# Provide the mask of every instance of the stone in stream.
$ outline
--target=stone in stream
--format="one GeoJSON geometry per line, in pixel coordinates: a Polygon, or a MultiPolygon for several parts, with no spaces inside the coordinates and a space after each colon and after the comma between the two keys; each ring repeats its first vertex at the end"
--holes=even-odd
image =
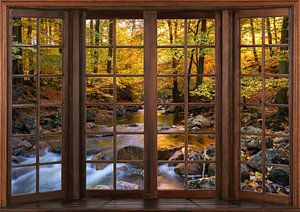
{"type": "Polygon", "coordinates": [[[285,169],[278,167],[274,168],[273,167],[270,173],[269,178],[273,183],[274,183],[284,186],[288,186],[289,184],[289,172],[285,169]]]}
{"type": "Polygon", "coordinates": [[[117,181],[116,184],[117,189],[124,190],[135,190],[139,189],[139,186],[136,184],[124,181],[117,181]]]}
{"type": "Polygon", "coordinates": [[[194,116],[188,119],[188,128],[191,129],[195,127],[202,128],[206,128],[211,126],[211,120],[207,118],[202,115],[198,115],[194,116]]]}
{"type": "Polygon", "coordinates": [[[168,160],[172,157],[175,152],[182,149],[184,147],[182,146],[178,146],[180,147],[161,148],[158,149],[158,160],[168,160]]]}
{"type": "Polygon", "coordinates": [[[111,188],[109,186],[105,185],[98,185],[93,189],[106,190],[110,190],[111,188]]]}
{"type": "Polygon", "coordinates": [[[117,159],[120,160],[142,160],[143,158],[143,148],[136,146],[126,146],[122,148],[117,152],[117,159]]]}
{"type": "Polygon", "coordinates": [[[212,190],[216,188],[216,184],[215,177],[210,177],[208,178],[202,178],[193,180],[189,180],[188,183],[188,188],[191,189],[197,189],[208,190],[212,190]]]}

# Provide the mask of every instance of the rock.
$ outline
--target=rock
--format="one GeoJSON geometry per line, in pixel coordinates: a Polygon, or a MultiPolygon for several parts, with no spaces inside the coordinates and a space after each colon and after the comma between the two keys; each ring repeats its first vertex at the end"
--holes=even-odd
{"type": "Polygon", "coordinates": [[[197,115],[188,119],[188,125],[189,129],[192,129],[193,127],[206,128],[211,126],[211,120],[210,120],[207,118],[201,115],[197,115]]]}
{"type": "Polygon", "coordinates": [[[176,151],[169,159],[169,161],[171,161],[184,160],[184,147],[183,149],[176,151]]]}
{"type": "Polygon", "coordinates": [[[94,161],[98,161],[108,160],[112,159],[105,154],[106,153],[100,152],[92,156],[92,160],[94,161]]]}
{"type": "Polygon", "coordinates": [[[271,172],[270,173],[269,178],[272,182],[280,185],[285,186],[289,185],[289,172],[285,169],[278,167],[276,168],[272,168],[271,172]]]}
{"type": "Polygon", "coordinates": [[[33,147],[33,145],[29,142],[25,140],[20,140],[20,142],[18,144],[18,148],[29,149],[33,147]]]}
{"type": "Polygon", "coordinates": [[[139,108],[139,106],[127,106],[125,107],[126,111],[131,112],[138,112],[139,108]]]}
{"type": "Polygon", "coordinates": [[[242,163],[240,167],[241,175],[241,179],[242,181],[247,180],[251,179],[250,178],[249,170],[247,166],[248,165],[243,164],[242,163]]]}
{"type": "Polygon", "coordinates": [[[244,126],[246,127],[242,127],[241,130],[242,132],[247,133],[260,133],[263,131],[261,130],[263,129],[252,126],[244,126]]]}
{"type": "Polygon", "coordinates": [[[194,160],[192,161],[201,160],[214,160],[215,158],[215,145],[213,144],[211,144],[207,146],[203,151],[199,152],[197,152],[193,151],[188,154],[189,161],[190,160],[194,160]]]}
{"type": "MultiPolygon", "coordinates": [[[[280,160],[279,154],[272,149],[266,149],[266,162],[269,163],[280,163],[281,159],[280,160]]],[[[254,155],[250,157],[249,161],[252,162],[257,163],[261,163],[262,157],[262,151],[260,151],[254,155]]],[[[250,166],[256,169],[258,168],[258,165],[251,164],[248,166],[250,166]]]]}
{"type": "Polygon", "coordinates": [[[171,158],[173,154],[177,151],[182,149],[182,146],[178,147],[168,148],[159,148],[158,151],[158,160],[169,160],[170,156],[171,158]]]}
{"type": "Polygon", "coordinates": [[[126,108],[122,105],[118,106],[116,109],[116,113],[117,117],[125,116],[124,115],[126,111],[126,108]]]}
{"type": "Polygon", "coordinates": [[[136,146],[127,146],[125,147],[124,147],[117,152],[117,159],[120,160],[141,160],[143,159],[143,155],[144,153],[143,148],[136,146]]]}
{"type": "Polygon", "coordinates": [[[98,124],[103,124],[103,122],[111,119],[113,115],[112,112],[113,111],[105,110],[101,110],[95,114],[95,123],[98,124]]]}
{"type": "Polygon", "coordinates": [[[109,186],[105,185],[98,185],[93,189],[106,190],[110,190],[111,188],[109,186]]]}
{"type": "Polygon", "coordinates": [[[174,105],[172,105],[170,106],[165,109],[165,113],[174,113],[176,108],[176,106],[174,105]]]}
{"type": "Polygon", "coordinates": [[[212,190],[216,188],[216,184],[215,177],[210,177],[208,178],[202,178],[193,180],[189,180],[188,183],[188,188],[191,189],[195,189],[208,190],[212,190]]]}
{"type": "Polygon", "coordinates": [[[160,130],[165,131],[169,130],[170,128],[170,126],[166,124],[165,124],[161,125],[161,126],[160,130]]]}
{"type": "Polygon", "coordinates": [[[197,131],[201,129],[197,126],[194,127],[193,126],[191,130],[193,131],[197,131]]]}
{"type": "MultiPolygon", "coordinates": [[[[192,176],[195,175],[201,175],[202,173],[203,167],[204,169],[203,164],[195,163],[190,163],[188,166],[187,174],[192,176]]],[[[175,166],[174,171],[175,173],[181,176],[184,176],[185,174],[185,168],[184,163],[180,163],[175,166]]]]}
{"type": "Polygon", "coordinates": [[[124,190],[134,190],[139,189],[139,186],[137,184],[131,183],[124,181],[117,181],[116,184],[117,189],[124,190]]]}
{"type": "Polygon", "coordinates": [[[61,153],[61,146],[57,146],[55,147],[51,147],[49,150],[49,151],[54,153],[59,154],[61,153]]]}
{"type": "Polygon", "coordinates": [[[31,116],[26,116],[23,120],[24,124],[30,133],[35,133],[36,127],[36,121],[35,117],[31,116]]]}
{"type": "Polygon", "coordinates": [[[138,127],[140,125],[136,124],[128,124],[128,127],[138,127]]]}
{"type": "Polygon", "coordinates": [[[100,151],[101,153],[102,148],[97,146],[98,147],[91,147],[86,150],[86,153],[88,156],[98,154],[100,151]]]}

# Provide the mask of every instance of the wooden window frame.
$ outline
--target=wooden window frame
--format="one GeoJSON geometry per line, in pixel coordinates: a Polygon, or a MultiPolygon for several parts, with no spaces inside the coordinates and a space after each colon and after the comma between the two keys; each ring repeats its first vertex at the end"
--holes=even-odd
{"type": "MultiPolygon", "coordinates": [[[[129,9],[138,7],[147,10],[176,9],[204,9],[202,8],[222,10],[222,25],[227,27],[222,27],[222,40],[227,42],[222,42],[222,80],[225,84],[229,84],[232,80],[233,69],[232,65],[234,53],[232,51],[234,43],[232,35],[234,31],[232,27],[233,22],[234,10],[244,8],[249,8],[253,6],[253,1],[245,0],[241,1],[221,0],[216,0],[208,2],[192,0],[192,1],[183,0],[161,1],[148,1],[144,0],[136,1],[74,1],[62,0],[58,2],[33,0],[29,1],[16,0],[7,0],[1,1],[0,28],[1,29],[0,38],[1,45],[0,56],[0,137],[2,141],[7,141],[7,121],[8,117],[7,104],[7,88],[8,46],[7,39],[8,19],[9,9],[14,7],[23,8],[29,7],[40,9],[61,9],[74,8],[70,15],[70,22],[74,29],[70,26],[72,34],[70,41],[74,43],[80,39],[80,33],[74,28],[80,26],[80,10],[89,7],[107,8],[116,9],[116,4],[121,10],[125,7],[129,9]]],[[[236,156],[232,150],[233,146],[233,135],[232,131],[233,121],[233,106],[232,98],[227,98],[234,94],[223,82],[222,87],[222,146],[221,150],[222,154],[222,189],[218,197],[225,200],[234,199],[240,199],[235,189],[232,188],[231,180],[234,175],[231,170],[235,167],[231,160],[236,156]]],[[[295,179],[300,179],[300,174],[299,170],[300,158],[297,153],[300,152],[299,141],[299,127],[300,114],[299,107],[295,107],[300,104],[299,80],[300,72],[299,68],[300,64],[300,60],[296,59],[293,62],[293,108],[292,112],[293,120],[293,137],[292,172],[292,190],[290,202],[294,207],[300,207],[300,181],[295,179]]],[[[271,7],[290,7],[293,14],[293,58],[299,58],[299,18],[300,5],[298,0],[284,1],[277,1],[266,0],[254,2],[256,8],[271,7]]],[[[7,185],[7,142],[0,142],[0,205],[5,208],[8,204],[7,185]]],[[[76,166],[80,153],[74,143],[72,159],[69,165],[71,174],[68,191],[66,197],[72,199],[77,199],[81,197],[81,192],[78,186],[80,173],[77,172],[76,166]]],[[[79,46],[73,45],[72,54],[73,59],[80,58],[79,46]]],[[[74,137],[81,134],[75,131],[80,124],[69,127],[74,130],[74,137]]],[[[77,69],[79,74],[79,65],[76,69],[76,61],[73,65],[73,76],[77,69]]],[[[79,103],[78,98],[74,98],[70,101],[79,103]]],[[[79,142],[79,139],[73,139],[73,141],[79,142]]],[[[72,116],[79,116],[73,112],[72,116]]],[[[269,201],[268,200],[259,198],[259,200],[269,201]]],[[[154,60],[150,64],[154,65],[154,60]]]]}

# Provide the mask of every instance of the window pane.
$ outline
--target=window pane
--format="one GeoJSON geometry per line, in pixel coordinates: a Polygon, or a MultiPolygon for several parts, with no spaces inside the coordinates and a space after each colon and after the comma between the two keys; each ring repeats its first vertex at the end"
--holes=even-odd
{"type": "Polygon", "coordinates": [[[244,45],[257,45],[262,44],[262,18],[241,18],[240,21],[241,44],[244,45]]]}
{"type": "Polygon", "coordinates": [[[158,48],[157,51],[157,70],[158,74],[184,74],[185,70],[184,65],[184,49],[178,48],[158,48]]]}
{"type": "Polygon", "coordinates": [[[86,51],[86,74],[113,74],[113,49],[111,48],[87,48],[86,51]]]}
{"type": "Polygon", "coordinates": [[[164,164],[158,164],[157,189],[160,190],[183,190],[184,188],[184,182],[185,164],[183,163],[166,163],[164,164]]]}
{"type": "Polygon", "coordinates": [[[40,162],[58,162],[62,160],[62,135],[60,134],[55,134],[53,135],[45,135],[41,136],[40,141],[39,147],[40,147],[39,153],[40,155],[40,162]]]}
{"type": "Polygon", "coordinates": [[[187,72],[189,74],[215,74],[216,70],[215,61],[215,49],[213,48],[190,48],[188,49],[187,62],[188,63],[187,72]]]}
{"type": "Polygon", "coordinates": [[[266,132],[270,134],[283,135],[285,135],[289,133],[289,108],[287,107],[267,107],[265,108],[266,114],[266,132]]]}
{"type": "Polygon", "coordinates": [[[36,78],[33,78],[26,77],[22,78],[13,78],[12,81],[12,104],[35,104],[36,102],[36,91],[37,89],[36,78]]]}
{"type": "Polygon", "coordinates": [[[90,78],[86,78],[86,102],[89,103],[98,103],[102,102],[109,103],[113,101],[113,77],[88,77],[90,78]]]}
{"type": "Polygon", "coordinates": [[[261,163],[262,155],[262,138],[261,136],[247,135],[242,135],[240,138],[240,146],[241,152],[240,159],[243,161],[248,161],[252,162],[261,163]]]}
{"type": "Polygon", "coordinates": [[[105,190],[109,190],[113,189],[113,164],[111,163],[86,163],[86,189],[94,189],[105,190]]]}
{"type": "Polygon", "coordinates": [[[87,135],[86,146],[86,160],[93,161],[101,161],[112,160],[113,158],[113,135],[111,134],[89,134],[91,135],[87,135]]]}
{"type": "Polygon", "coordinates": [[[216,84],[215,78],[198,76],[196,77],[190,77],[188,78],[189,90],[189,102],[194,103],[213,103],[215,102],[216,84]]]}
{"type": "Polygon", "coordinates": [[[21,48],[13,47],[12,50],[12,74],[21,75],[37,74],[36,73],[36,48],[21,48]]]}
{"type": "Polygon", "coordinates": [[[265,70],[266,74],[288,74],[289,72],[289,51],[287,47],[268,47],[270,48],[265,48],[265,70]]]}
{"type": "Polygon", "coordinates": [[[30,167],[26,167],[12,168],[12,180],[11,184],[12,188],[12,195],[18,195],[31,193],[35,193],[36,191],[36,167],[34,166],[28,166],[30,167]]]}
{"type": "Polygon", "coordinates": [[[160,45],[183,45],[184,43],[184,20],[176,19],[166,19],[162,20],[157,20],[157,44],[160,45]]]}
{"type": "Polygon", "coordinates": [[[54,106],[52,107],[41,107],[40,110],[40,131],[41,133],[58,132],[62,132],[62,117],[61,108],[59,107],[54,106]]]}
{"type": "Polygon", "coordinates": [[[215,130],[215,110],[214,106],[189,106],[189,112],[188,117],[189,117],[187,121],[188,126],[187,126],[189,131],[197,133],[213,133],[215,130]]]}
{"type": "Polygon", "coordinates": [[[39,168],[39,191],[42,192],[46,192],[60,190],[62,189],[62,181],[61,183],[62,175],[62,168],[61,164],[52,164],[50,165],[41,165],[39,168]]]}
{"type": "Polygon", "coordinates": [[[144,168],[142,163],[117,163],[117,171],[116,176],[117,174],[116,189],[119,190],[142,190],[144,187],[144,168]]]}
{"type": "Polygon", "coordinates": [[[192,134],[188,135],[188,160],[195,161],[214,161],[216,158],[216,136],[213,134],[192,134]]]}
{"type": "Polygon", "coordinates": [[[119,19],[121,20],[116,20],[116,41],[118,46],[130,46],[143,45],[144,39],[144,23],[143,19],[119,19]]]}
{"type": "Polygon", "coordinates": [[[262,175],[262,170],[261,166],[255,165],[255,167],[252,166],[254,165],[242,164],[240,166],[240,181],[241,179],[240,189],[241,191],[256,192],[261,193],[263,192],[262,175]]]}
{"type": "Polygon", "coordinates": [[[112,132],[113,128],[113,107],[108,105],[109,106],[88,106],[86,109],[86,131],[91,132],[112,132]]]}
{"type": "Polygon", "coordinates": [[[143,74],[144,72],[144,51],[143,49],[117,48],[116,51],[116,73],[119,74],[143,74]]]}
{"type": "Polygon", "coordinates": [[[204,164],[206,163],[188,163],[187,167],[188,181],[188,189],[195,190],[215,190],[216,188],[216,164],[214,163],[204,164]]]}
{"type": "Polygon", "coordinates": [[[262,57],[262,49],[260,48],[241,48],[240,51],[240,57],[241,73],[244,74],[261,74],[262,70],[262,63],[261,65],[262,57]]]}
{"type": "Polygon", "coordinates": [[[117,87],[117,101],[120,103],[143,103],[144,99],[144,78],[142,77],[117,77],[116,81],[117,87]]]}
{"type": "Polygon", "coordinates": [[[288,22],[289,21],[288,17],[269,17],[265,19],[265,29],[266,27],[265,36],[266,41],[265,39],[266,44],[287,44],[289,39],[288,40],[289,34],[288,29],[289,31],[288,22]]]}
{"type": "Polygon", "coordinates": [[[117,135],[116,139],[116,143],[117,149],[116,147],[117,156],[117,160],[143,160],[144,148],[144,135],[140,134],[134,135],[136,134],[131,134],[133,135],[117,135]]]}
{"type": "Polygon", "coordinates": [[[88,19],[87,19],[86,22],[86,45],[90,46],[94,45],[95,46],[105,46],[112,45],[113,37],[113,21],[111,20],[88,19]]]}
{"type": "Polygon", "coordinates": [[[187,21],[188,29],[188,44],[193,45],[214,45],[215,43],[215,20],[213,19],[192,19],[187,21]]]}
{"type": "Polygon", "coordinates": [[[13,18],[12,28],[13,44],[28,44],[35,45],[37,42],[37,19],[35,18],[13,18]]]}
{"type": "Polygon", "coordinates": [[[258,77],[241,77],[240,80],[240,103],[246,104],[249,103],[261,103],[262,101],[262,91],[263,87],[262,82],[262,78],[258,77]]]}
{"type": "Polygon", "coordinates": [[[41,104],[50,104],[48,103],[57,104],[62,103],[62,93],[63,79],[60,77],[57,77],[53,78],[41,78],[40,81],[40,100],[41,104]]]}
{"type": "Polygon", "coordinates": [[[159,134],[158,133],[157,138],[158,159],[159,160],[171,160],[169,159],[177,160],[183,160],[182,149],[184,149],[185,139],[184,135],[178,134],[159,134]],[[179,159],[177,158],[172,158],[176,153],[179,157],[179,159]]]}
{"type": "Polygon", "coordinates": [[[35,137],[28,137],[22,136],[24,137],[12,137],[12,142],[11,140],[12,146],[12,155],[11,157],[12,161],[12,165],[32,164],[36,162],[36,141],[35,137]]]}
{"type": "Polygon", "coordinates": [[[241,117],[241,132],[250,133],[261,133],[262,125],[262,112],[260,107],[252,107],[246,106],[248,107],[242,107],[241,110],[240,119],[241,117]]]}
{"type": "Polygon", "coordinates": [[[116,110],[117,120],[117,124],[116,128],[117,132],[143,132],[144,130],[144,110],[142,105],[138,106],[125,106],[119,105],[121,106],[117,106],[116,110]]]}
{"type": "Polygon", "coordinates": [[[266,154],[266,159],[268,163],[277,164],[283,164],[288,165],[289,163],[289,137],[266,137],[265,139],[266,151],[265,156],[266,154]]]}
{"type": "Polygon", "coordinates": [[[157,80],[157,89],[158,103],[183,103],[184,101],[184,77],[158,77],[157,80]]]}
{"type": "Polygon", "coordinates": [[[12,111],[12,133],[15,134],[34,134],[36,131],[36,109],[34,108],[13,108],[12,111]]]}
{"type": "Polygon", "coordinates": [[[62,49],[58,48],[41,48],[40,53],[40,73],[43,74],[60,74],[63,72],[62,57],[62,49]]]}
{"type": "Polygon", "coordinates": [[[157,128],[159,132],[181,132],[185,130],[184,119],[184,108],[183,106],[171,105],[167,105],[163,106],[159,105],[157,109],[157,128]]]}
{"type": "Polygon", "coordinates": [[[266,103],[273,104],[279,104],[288,105],[289,96],[288,98],[289,92],[289,79],[287,78],[266,78],[265,80],[266,98],[265,96],[266,103]]]}
{"type": "Polygon", "coordinates": [[[40,44],[45,45],[62,45],[63,41],[62,35],[63,27],[63,20],[61,19],[49,19],[41,18],[40,21],[40,44]]]}
{"type": "Polygon", "coordinates": [[[290,173],[288,168],[269,166],[267,167],[266,168],[266,177],[265,181],[266,185],[266,192],[269,193],[280,195],[289,195],[290,191],[289,183],[290,179],[289,173],[290,173]]]}

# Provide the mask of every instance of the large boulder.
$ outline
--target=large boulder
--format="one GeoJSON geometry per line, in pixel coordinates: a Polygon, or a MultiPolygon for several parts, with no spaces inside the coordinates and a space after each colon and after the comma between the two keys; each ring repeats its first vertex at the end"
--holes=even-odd
{"type": "Polygon", "coordinates": [[[210,177],[208,178],[202,178],[193,180],[189,180],[188,183],[188,187],[189,189],[193,189],[210,190],[214,190],[216,188],[216,184],[215,177],[210,177]]]}
{"type": "Polygon", "coordinates": [[[276,168],[272,168],[271,172],[270,173],[269,178],[272,182],[280,185],[285,186],[289,185],[289,172],[285,169],[278,167],[276,168]]]}
{"type": "Polygon", "coordinates": [[[191,129],[195,127],[202,128],[206,128],[211,126],[211,120],[207,118],[202,115],[197,115],[195,116],[194,116],[188,119],[188,125],[189,129],[191,129]]]}
{"type": "Polygon", "coordinates": [[[139,186],[136,184],[124,181],[117,181],[116,184],[117,189],[122,190],[135,190],[139,189],[139,186]]]}
{"type": "Polygon", "coordinates": [[[120,160],[141,160],[143,159],[143,155],[144,153],[143,148],[136,146],[128,146],[121,148],[117,153],[117,159],[120,160]]]}
{"type": "Polygon", "coordinates": [[[242,163],[240,167],[241,175],[241,179],[242,181],[247,180],[251,179],[250,178],[249,170],[247,166],[248,165],[243,164],[242,163]]]}

